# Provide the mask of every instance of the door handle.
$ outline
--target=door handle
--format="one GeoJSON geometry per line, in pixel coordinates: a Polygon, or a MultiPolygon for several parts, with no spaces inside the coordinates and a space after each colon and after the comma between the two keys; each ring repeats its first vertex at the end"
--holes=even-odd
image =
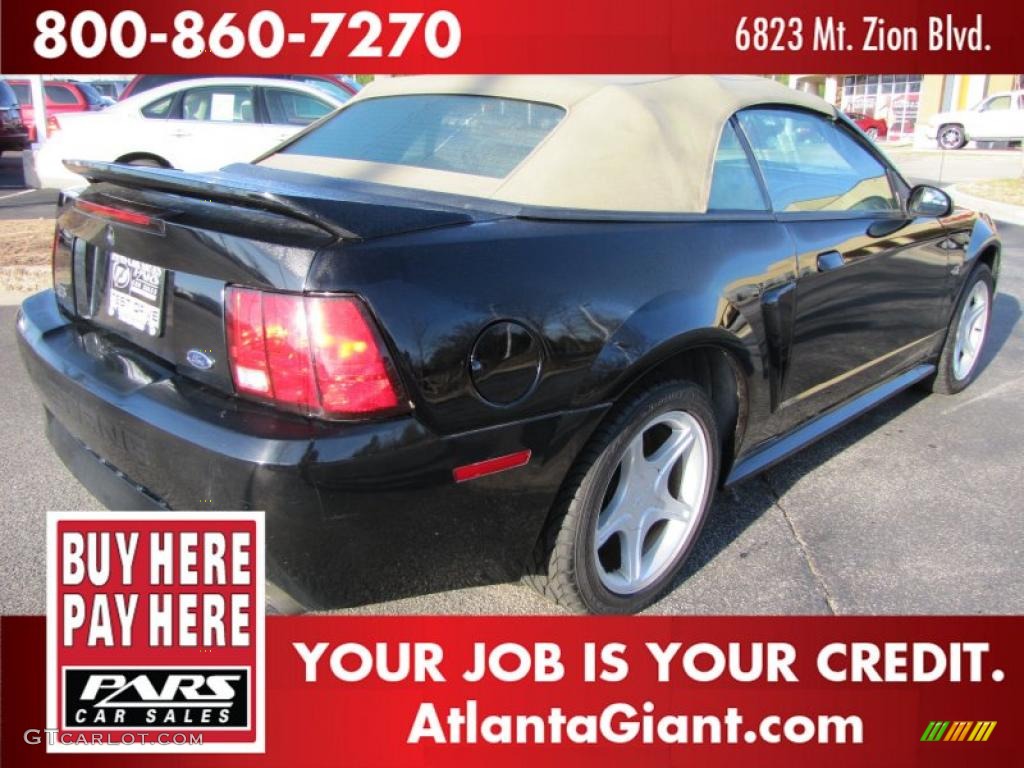
{"type": "Polygon", "coordinates": [[[819,254],[817,257],[817,268],[819,272],[825,272],[834,270],[844,266],[845,261],[841,253],[835,250],[831,250],[819,254]]]}
{"type": "Polygon", "coordinates": [[[191,136],[191,132],[179,129],[172,132],[171,136],[179,138],[182,138],[191,136]]]}

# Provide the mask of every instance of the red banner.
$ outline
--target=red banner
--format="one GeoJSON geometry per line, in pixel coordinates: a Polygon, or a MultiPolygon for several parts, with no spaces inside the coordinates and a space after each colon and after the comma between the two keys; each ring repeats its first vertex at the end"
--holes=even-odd
{"type": "Polygon", "coordinates": [[[852,0],[823,4],[814,0],[740,0],[708,7],[668,0],[626,4],[600,0],[553,3],[542,0],[521,0],[515,3],[485,3],[474,0],[432,0],[415,4],[368,0],[352,5],[323,0],[286,4],[256,1],[139,3],[136,8],[117,2],[74,0],[62,4],[3,1],[1,70],[8,72],[116,73],[291,73],[427,73],[432,72],[601,73],[700,72],[751,73],[811,71],[937,73],[1019,72],[1020,4],[1009,0],[985,0],[968,6],[951,2],[888,2],[852,0]]]}
{"type": "MultiPolygon", "coordinates": [[[[887,617],[557,618],[319,617],[268,619],[266,638],[266,754],[226,756],[233,766],[424,765],[604,765],[616,762],[645,765],[817,765],[1009,765],[1019,760],[1019,681],[1024,672],[1019,650],[1024,642],[1024,619],[1017,617],[887,617]]],[[[140,766],[139,755],[70,755],[46,753],[43,617],[2,618],[2,763],[23,768],[39,765],[140,766]]],[[[146,755],[146,765],[210,765],[210,755],[146,755]]]]}

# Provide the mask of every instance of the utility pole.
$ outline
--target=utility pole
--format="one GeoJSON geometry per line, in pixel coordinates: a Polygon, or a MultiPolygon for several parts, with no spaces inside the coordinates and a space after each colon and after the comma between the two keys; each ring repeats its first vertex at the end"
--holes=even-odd
{"type": "Polygon", "coordinates": [[[31,99],[33,110],[33,120],[35,128],[35,141],[29,148],[22,152],[23,177],[26,187],[39,187],[40,183],[35,170],[35,156],[38,149],[47,139],[47,118],[43,80],[41,75],[29,75],[31,99]]]}
{"type": "Polygon", "coordinates": [[[34,114],[34,121],[36,129],[36,142],[39,144],[45,143],[47,136],[47,117],[45,103],[45,93],[41,74],[29,76],[31,92],[31,97],[34,114]]]}

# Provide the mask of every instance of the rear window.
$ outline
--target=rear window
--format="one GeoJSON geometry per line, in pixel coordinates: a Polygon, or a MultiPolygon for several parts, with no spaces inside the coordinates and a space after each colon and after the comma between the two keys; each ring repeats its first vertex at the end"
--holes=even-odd
{"type": "Polygon", "coordinates": [[[6,81],[0,80],[0,105],[5,106],[16,105],[20,102],[14,90],[6,81]]]}
{"type": "Polygon", "coordinates": [[[350,92],[331,81],[321,78],[302,76],[297,75],[291,79],[315,87],[332,96],[341,103],[348,101],[352,95],[350,92]]]}
{"type": "Polygon", "coordinates": [[[54,85],[46,84],[44,87],[46,96],[53,104],[68,105],[75,105],[79,104],[79,100],[70,88],[60,85],[54,85]]]}
{"type": "Polygon", "coordinates": [[[285,147],[279,153],[324,157],[409,166],[495,178],[504,178],[545,138],[564,116],[566,110],[553,105],[494,97],[462,95],[404,95],[368,99],[351,105],[319,127],[285,147]]]}
{"type": "Polygon", "coordinates": [[[18,100],[21,104],[25,104],[31,106],[32,102],[31,93],[31,89],[29,84],[16,84],[10,87],[13,88],[18,100]]]}

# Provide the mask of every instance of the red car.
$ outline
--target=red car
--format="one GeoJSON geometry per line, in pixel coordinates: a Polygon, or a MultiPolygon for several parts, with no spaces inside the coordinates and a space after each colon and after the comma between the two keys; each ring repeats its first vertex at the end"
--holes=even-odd
{"type": "MultiPolygon", "coordinates": [[[[48,117],[63,113],[75,112],[98,111],[112,103],[88,83],[69,80],[48,80],[43,83],[46,102],[46,110],[48,117]]],[[[36,140],[36,127],[30,82],[26,79],[9,79],[9,83],[16,93],[21,106],[22,119],[28,130],[30,143],[36,140]]]]}
{"type": "Polygon", "coordinates": [[[888,128],[887,123],[883,120],[871,117],[862,113],[850,112],[845,113],[867,136],[873,140],[885,139],[888,132],[888,128]]]}

